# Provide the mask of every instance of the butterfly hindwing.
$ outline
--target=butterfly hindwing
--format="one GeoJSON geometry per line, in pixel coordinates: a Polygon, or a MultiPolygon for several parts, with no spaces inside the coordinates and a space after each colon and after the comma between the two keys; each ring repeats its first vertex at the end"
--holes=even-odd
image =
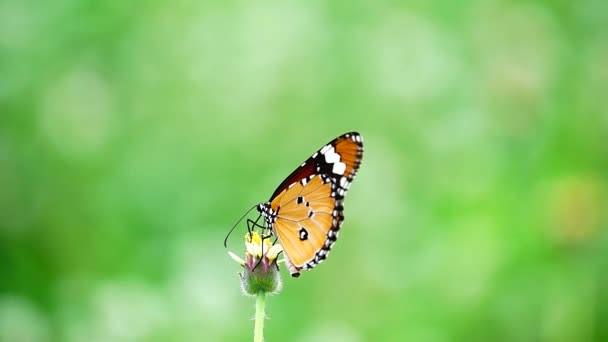
{"type": "Polygon", "coordinates": [[[292,276],[299,276],[300,270],[312,268],[325,259],[336,240],[343,220],[343,203],[344,197],[360,165],[363,151],[361,135],[352,131],[331,141],[314,154],[281,183],[268,203],[260,203],[258,209],[265,218],[267,225],[279,238],[292,276]]]}
{"type": "Polygon", "coordinates": [[[328,250],[331,246],[325,246],[329,230],[334,229],[337,235],[338,217],[334,217],[335,199],[332,195],[332,184],[328,181],[324,181],[321,176],[315,175],[305,184],[297,183],[284,192],[271,203],[271,207],[275,206],[279,209],[273,228],[280,240],[284,250],[291,264],[298,269],[307,268],[307,263],[316,257],[322,260],[325,254],[324,248],[328,250]],[[292,188],[297,190],[292,192],[292,188]],[[277,203],[281,203],[280,208],[277,203]]]}

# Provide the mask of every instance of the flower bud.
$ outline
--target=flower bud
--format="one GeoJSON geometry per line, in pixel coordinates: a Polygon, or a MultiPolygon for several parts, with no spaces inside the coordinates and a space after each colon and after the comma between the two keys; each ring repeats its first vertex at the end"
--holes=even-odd
{"type": "Polygon", "coordinates": [[[240,258],[233,253],[229,253],[231,257],[242,265],[244,269],[240,275],[241,281],[241,287],[244,294],[253,296],[259,293],[278,293],[282,287],[282,283],[277,262],[277,258],[282,249],[280,244],[273,245],[267,237],[264,241],[256,231],[245,235],[246,245],[246,260],[240,258]]]}

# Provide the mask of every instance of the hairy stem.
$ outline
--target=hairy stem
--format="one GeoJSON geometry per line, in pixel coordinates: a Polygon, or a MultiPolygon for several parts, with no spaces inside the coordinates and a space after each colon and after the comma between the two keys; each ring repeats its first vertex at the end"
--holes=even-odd
{"type": "Polygon", "coordinates": [[[254,342],[264,342],[263,332],[265,315],[265,299],[266,295],[264,291],[257,292],[256,301],[255,327],[254,330],[254,342]]]}

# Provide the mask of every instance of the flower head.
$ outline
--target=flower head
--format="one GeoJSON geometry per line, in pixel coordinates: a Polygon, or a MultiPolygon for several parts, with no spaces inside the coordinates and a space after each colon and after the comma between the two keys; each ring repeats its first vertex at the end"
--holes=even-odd
{"type": "Polygon", "coordinates": [[[260,292],[267,293],[278,293],[282,286],[280,275],[277,263],[277,258],[282,249],[281,244],[272,244],[269,238],[262,239],[258,232],[253,232],[245,234],[245,240],[246,250],[245,254],[246,258],[244,260],[232,252],[228,252],[233,259],[243,266],[244,270],[240,275],[241,281],[241,286],[244,293],[250,295],[255,295],[260,292]]]}

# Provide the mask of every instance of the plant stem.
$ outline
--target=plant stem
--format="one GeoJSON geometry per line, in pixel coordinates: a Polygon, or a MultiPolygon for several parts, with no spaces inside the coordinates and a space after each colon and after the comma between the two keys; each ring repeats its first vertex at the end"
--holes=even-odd
{"type": "Polygon", "coordinates": [[[254,342],[264,342],[263,332],[265,315],[265,292],[261,291],[257,293],[256,302],[255,326],[254,331],[254,342]]]}

